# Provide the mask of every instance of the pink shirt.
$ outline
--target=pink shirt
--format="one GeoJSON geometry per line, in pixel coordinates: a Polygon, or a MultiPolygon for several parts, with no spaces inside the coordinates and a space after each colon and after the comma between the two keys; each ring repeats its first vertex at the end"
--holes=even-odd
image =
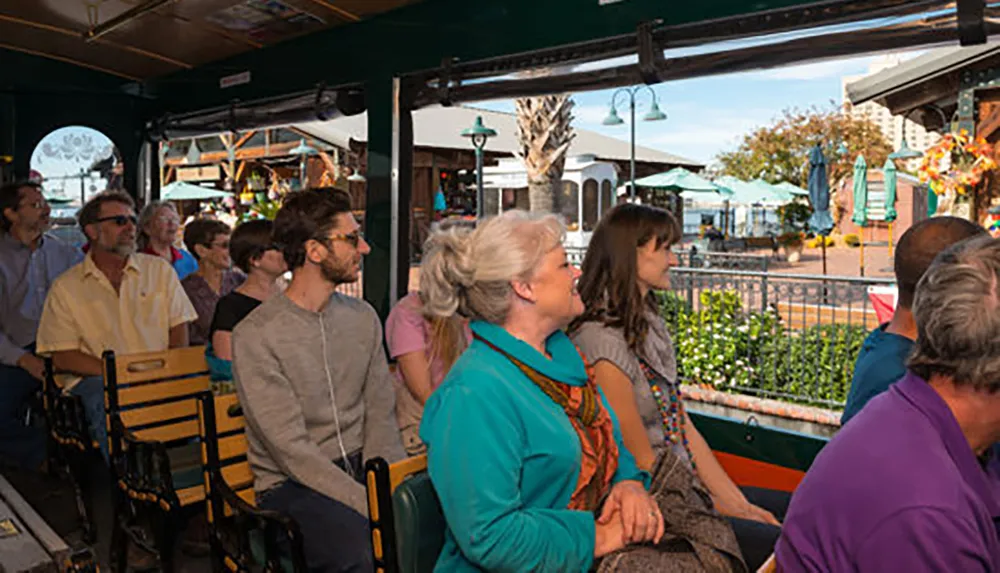
{"type": "MultiPolygon", "coordinates": [[[[385,330],[388,349],[390,356],[394,359],[411,352],[424,351],[430,363],[432,389],[436,389],[441,383],[446,373],[445,367],[440,358],[431,356],[431,341],[430,324],[424,317],[422,313],[422,304],[418,293],[412,292],[400,299],[391,311],[386,322],[385,330]]],[[[402,375],[398,367],[395,372],[398,381],[403,382],[402,375]]],[[[471,339],[471,334],[466,326],[466,340],[471,339]]]]}

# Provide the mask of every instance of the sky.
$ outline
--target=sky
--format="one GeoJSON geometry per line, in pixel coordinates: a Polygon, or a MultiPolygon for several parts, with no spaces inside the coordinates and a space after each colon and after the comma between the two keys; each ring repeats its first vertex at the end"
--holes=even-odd
{"type": "MultiPolygon", "coordinates": [[[[838,60],[762,71],[669,82],[653,86],[660,109],[669,116],[666,121],[650,122],[637,121],[636,144],[658,149],[708,164],[721,152],[735,149],[743,135],[758,127],[770,124],[786,108],[803,108],[843,103],[841,77],[865,74],[876,56],[838,60]]],[[[626,140],[630,137],[627,96],[618,95],[618,114],[627,124],[614,127],[602,126],[601,121],[607,116],[613,89],[574,94],[574,126],[626,140]]],[[[469,105],[502,111],[513,111],[513,103],[509,101],[489,101],[469,105]]],[[[647,89],[637,95],[636,115],[639,119],[648,109],[651,97],[647,89]]]]}

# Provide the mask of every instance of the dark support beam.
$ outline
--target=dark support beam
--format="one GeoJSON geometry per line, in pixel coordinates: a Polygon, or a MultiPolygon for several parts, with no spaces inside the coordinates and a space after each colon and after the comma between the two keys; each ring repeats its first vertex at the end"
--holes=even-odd
{"type": "Polygon", "coordinates": [[[409,267],[409,208],[412,183],[412,115],[401,99],[400,81],[384,76],[371,80],[365,86],[368,124],[367,181],[365,224],[366,239],[372,248],[364,263],[363,296],[385,320],[394,301],[407,290],[409,267]]]}

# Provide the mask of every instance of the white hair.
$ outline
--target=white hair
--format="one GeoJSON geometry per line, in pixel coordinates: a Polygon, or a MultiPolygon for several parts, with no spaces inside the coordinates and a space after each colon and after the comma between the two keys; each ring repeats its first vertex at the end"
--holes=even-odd
{"type": "Polygon", "coordinates": [[[512,280],[529,280],[547,253],[561,244],[565,236],[565,226],[554,214],[537,214],[514,210],[481,222],[475,229],[456,227],[434,233],[425,244],[420,274],[420,289],[425,313],[431,316],[447,317],[456,313],[469,318],[500,324],[506,319],[512,302],[512,280]]]}

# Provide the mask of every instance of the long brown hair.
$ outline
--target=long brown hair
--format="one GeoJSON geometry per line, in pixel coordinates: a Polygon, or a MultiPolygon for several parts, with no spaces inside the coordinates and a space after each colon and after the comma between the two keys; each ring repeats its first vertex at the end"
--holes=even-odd
{"type": "Polygon", "coordinates": [[[424,316],[430,326],[430,361],[440,359],[443,365],[443,372],[448,372],[465,349],[469,342],[466,337],[463,319],[456,314],[449,317],[431,316],[424,316]]]}
{"type": "Polygon", "coordinates": [[[644,311],[656,308],[654,296],[651,292],[643,299],[638,282],[637,249],[654,239],[656,248],[677,243],[681,238],[681,229],[673,215],[664,209],[645,205],[621,204],[610,210],[602,219],[592,235],[582,266],[582,274],[578,282],[578,289],[585,307],[585,312],[571,323],[569,330],[572,334],[585,322],[596,321],[613,328],[622,328],[628,345],[633,352],[641,352],[649,327],[644,311]]]}

